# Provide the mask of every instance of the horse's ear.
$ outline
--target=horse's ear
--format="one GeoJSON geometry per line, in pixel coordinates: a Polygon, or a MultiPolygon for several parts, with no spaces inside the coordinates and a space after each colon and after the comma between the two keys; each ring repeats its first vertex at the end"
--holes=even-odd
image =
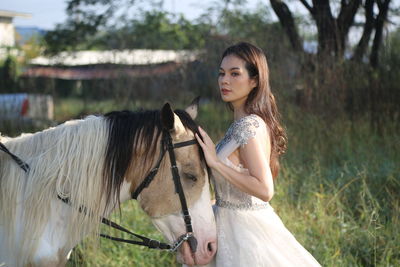
{"type": "Polygon", "coordinates": [[[197,117],[199,104],[200,96],[199,96],[195,98],[191,103],[185,110],[190,116],[193,120],[197,117]]]}
{"type": "Polygon", "coordinates": [[[167,103],[169,102],[165,103],[161,110],[161,120],[163,128],[167,129],[168,130],[173,130],[174,128],[174,113],[169,103],[167,103]]]}

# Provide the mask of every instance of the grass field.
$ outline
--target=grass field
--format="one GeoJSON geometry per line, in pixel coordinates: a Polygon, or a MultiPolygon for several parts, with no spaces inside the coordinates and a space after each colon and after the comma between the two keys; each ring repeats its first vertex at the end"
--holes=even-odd
{"type": "MultiPolygon", "coordinates": [[[[275,196],[270,202],[287,227],[295,236],[315,257],[323,266],[400,266],[400,134],[393,125],[387,124],[382,137],[369,132],[368,122],[363,120],[352,123],[345,119],[325,121],[318,117],[304,113],[295,107],[288,105],[282,111],[283,121],[288,133],[288,151],[281,160],[282,166],[281,172],[276,182],[275,196]]],[[[165,252],[155,251],[105,240],[101,240],[99,248],[94,250],[95,242],[86,241],[75,249],[67,266],[177,266],[174,256],[165,252]]],[[[222,137],[231,120],[230,114],[223,105],[209,103],[202,105],[198,121],[203,128],[208,131],[215,141],[222,137]]],[[[83,104],[80,100],[70,99],[57,102],[56,108],[56,118],[61,121],[93,112],[105,112],[120,108],[114,102],[108,102],[83,104]]],[[[121,217],[114,215],[124,225],[140,233],[157,238],[161,238],[145,215],[138,208],[133,200],[123,206],[121,217]]],[[[137,108],[142,103],[132,103],[132,109],[137,108]]]]}

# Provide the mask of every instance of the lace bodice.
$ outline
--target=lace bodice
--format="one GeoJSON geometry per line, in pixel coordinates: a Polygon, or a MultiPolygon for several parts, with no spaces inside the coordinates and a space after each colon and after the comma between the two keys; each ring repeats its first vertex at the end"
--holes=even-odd
{"type": "MultiPolygon", "coordinates": [[[[248,173],[248,170],[239,165],[235,165],[227,158],[240,146],[245,146],[251,138],[261,137],[265,136],[266,126],[264,121],[258,116],[254,114],[251,114],[236,121],[231,124],[222,140],[216,145],[217,155],[223,163],[241,172],[248,173]]],[[[235,209],[244,209],[251,210],[265,208],[267,203],[240,190],[223,178],[217,171],[214,175],[214,184],[216,195],[216,202],[217,206],[235,209]]]]}

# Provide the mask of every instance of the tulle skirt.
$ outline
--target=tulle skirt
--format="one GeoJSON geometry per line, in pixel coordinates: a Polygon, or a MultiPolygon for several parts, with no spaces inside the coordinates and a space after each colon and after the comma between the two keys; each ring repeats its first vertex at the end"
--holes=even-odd
{"type": "Polygon", "coordinates": [[[219,207],[215,207],[215,215],[217,224],[218,244],[218,248],[216,256],[213,262],[207,266],[226,267],[280,267],[288,267],[292,266],[299,267],[305,266],[309,267],[321,265],[314,258],[295,238],[284,225],[279,217],[274,211],[272,207],[268,203],[267,208],[255,210],[242,210],[219,207]]]}

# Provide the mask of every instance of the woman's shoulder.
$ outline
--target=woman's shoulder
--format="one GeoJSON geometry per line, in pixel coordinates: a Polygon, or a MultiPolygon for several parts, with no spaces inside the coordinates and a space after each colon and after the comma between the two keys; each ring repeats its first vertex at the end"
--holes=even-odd
{"type": "Polygon", "coordinates": [[[259,126],[260,122],[261,124],[265,124],[265,121],[259,115],[255,114],[250,114],[241,118],[234,122],[245,124],[249,124],[249,123],[255,126],[259,126]]]}
{"type": "Polygon", "coordinates": [[[266,123],[265,122],[259,115],[255,114],[250,114],[248,115],[243,117],[237,120],[232,124],[232,128],[234,128],[237,130],[241,130],[246,129],[254,131],[261,127],[261,128],[265,128],[266,127],[266,123]]]}
{"type": "Polygon", "coordinates": [[[242,146],[246,144],[247,144],[248,140],[256,136],[257,132],[261,129],[265,128],[265,123],[263,119],[259,116],[255,114],[250,114],[248,115],[243,117],[237,120],[233,123],[229,129],[227,134],[231,136],[238,144],[242,146]]]}

